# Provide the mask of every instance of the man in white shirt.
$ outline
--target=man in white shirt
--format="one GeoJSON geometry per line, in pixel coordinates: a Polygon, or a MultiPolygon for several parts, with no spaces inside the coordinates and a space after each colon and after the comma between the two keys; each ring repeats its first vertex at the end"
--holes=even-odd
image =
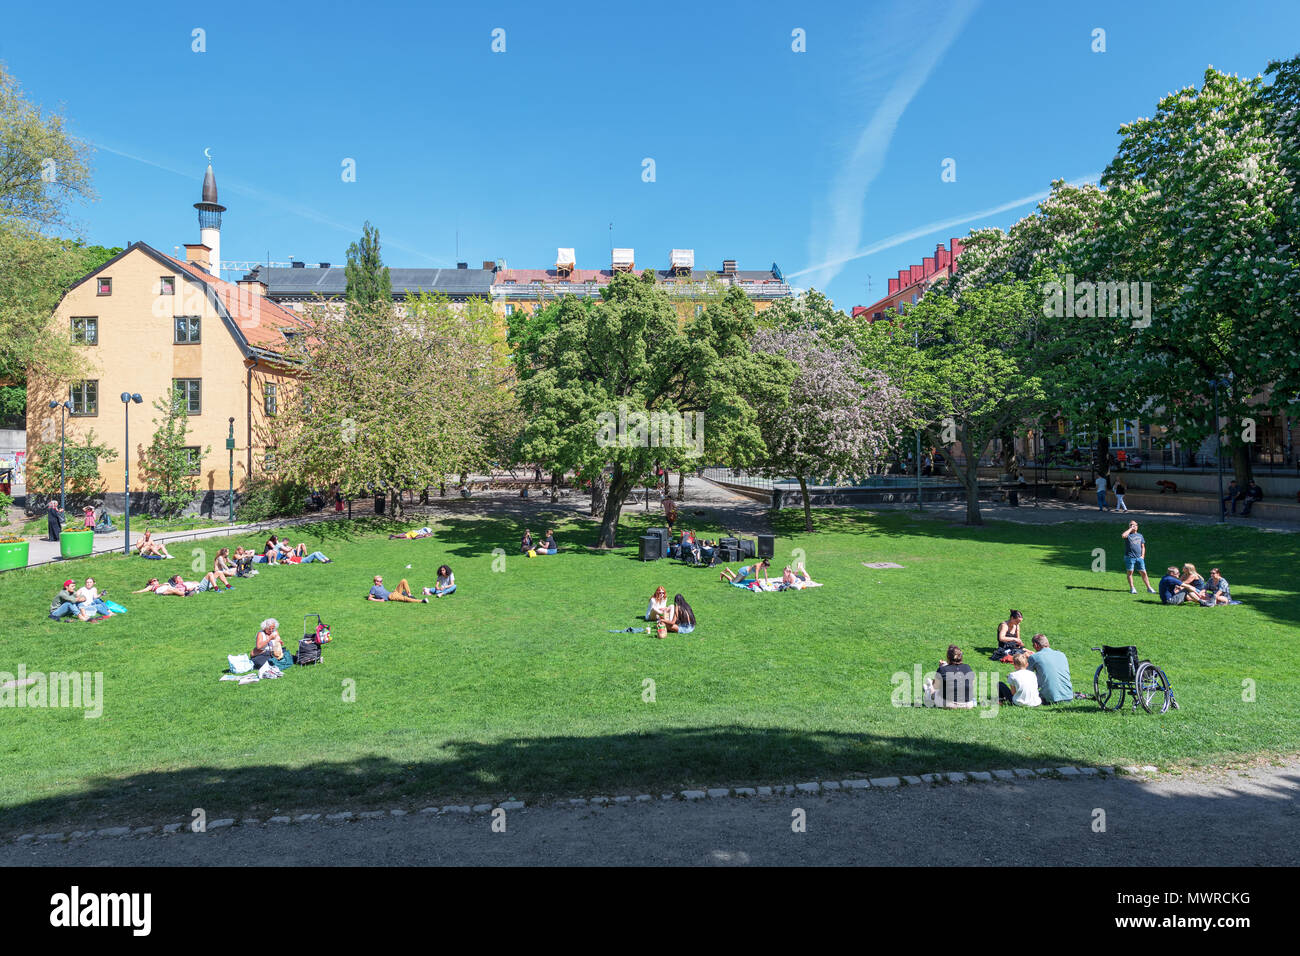
{"type": "Polygon", "coordinates": [[[1106,496],[1108,484],[1107,479],[1104,475],[1098,475],[1095,482],[1099,510],[1105,511],[1106,507],[1106,496]]]}

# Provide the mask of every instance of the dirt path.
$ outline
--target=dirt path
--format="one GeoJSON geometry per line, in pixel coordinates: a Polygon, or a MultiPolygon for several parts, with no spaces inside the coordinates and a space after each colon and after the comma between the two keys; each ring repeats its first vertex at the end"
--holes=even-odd
{"type": "Polygon", "coordinates": [[[0,865],[227,865],[252,861],[272,865],[915,865],[1217,865],[1300,865],[1300,848],[1293,838],[1300,823],[1300,759],[1291,758],[1282,765],[1200,772],[1180,776],[1042,779],[1005,783],[951,784],[784,797],[658,801],[607,806],[527,808],[505,812],[505,832],[493,832],[490,814],[419,814],[353,822],[243,825],[195,834],[84,838],[61,843],[30,842],[0,846],[0,865]],[[797,810],[806,813],[806,832],[793,831],[797,810]]]}

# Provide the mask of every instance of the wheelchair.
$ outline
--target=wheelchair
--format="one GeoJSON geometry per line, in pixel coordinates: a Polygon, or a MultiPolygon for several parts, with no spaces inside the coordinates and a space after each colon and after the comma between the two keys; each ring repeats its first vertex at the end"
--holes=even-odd
{"type": "Polygon", "coordinates": [[[1134,712],[1139,703],[1146,712],[1153,713],[1158,705],[1160,714],[1166,713],[1171,707],[1177,711],[1179,707],[1166,674],[1149,660],[1139,660],[1136,646],[1119,647],[1104,646],[1091,648],[1102,654],[1102,664],[1097,668],[1094,678],[1094,695],[1102,711],[1119,711],[1123,707],[1126,694],[1131,697],[1134,712]]]}

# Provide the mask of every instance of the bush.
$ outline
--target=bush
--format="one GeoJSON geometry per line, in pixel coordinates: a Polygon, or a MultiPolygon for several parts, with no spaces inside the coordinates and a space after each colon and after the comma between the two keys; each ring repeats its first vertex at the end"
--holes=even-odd
{"type": "MultiPolygon", "coordinates": [[[[92,429],[79,441],[68,441],[66,448],[66,506],[69,512],[100,503],[107,489],[100,473],[101,463],[115,461],[118,457],[117,450],[100,443],[92,429]]],[[[60,442],[52,441],[38,444],[27,464],[27,513],[34,515],[42,513],[48,500],[58,498],[60,491],[60,442]]]]}
{"type": "Polygon", "coordinates": [[[254,522],[280,517],[295,517],[303,514],[308,488],[304,484],[287,481],[276,482],[265,479],[256,479],[246,484],[237,501],[235,518],[239,521],[254,522]]]}
{"type": "Polygon", "coordinates": [[[10,523],[10,509],[13,504],[13,499],[10,495],[0,492],[0,528],[7,527],[10,523]]]}

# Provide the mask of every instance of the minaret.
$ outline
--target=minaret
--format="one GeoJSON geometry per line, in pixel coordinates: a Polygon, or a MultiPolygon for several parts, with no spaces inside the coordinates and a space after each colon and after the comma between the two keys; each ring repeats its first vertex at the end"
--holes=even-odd
{"type": "Polygon", "coordinates": [[[227,208],[219,204],[216,183],[211,163],[209,161],[202,186],[201,201],[193,205],[198,211],[198,219],[200,227],[200,241],[210,248],[210,273],[220,279],[220,244],[221,214],[227,208]]]}

